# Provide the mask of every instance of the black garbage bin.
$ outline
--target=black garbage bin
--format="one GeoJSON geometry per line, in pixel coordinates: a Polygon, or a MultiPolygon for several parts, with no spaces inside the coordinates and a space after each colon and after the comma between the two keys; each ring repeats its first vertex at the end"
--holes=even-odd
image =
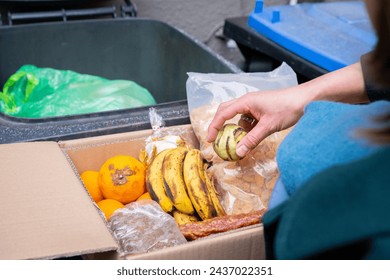
{"type": "MultiPolygon", "coordinates": [[[[117,18],[115,19],[84,20],[67,22],[41,23],[0,27],[0,87],[2,88],[7,78],[18,70],[22,65],[31,64],[40,67],[47,67],[72,70],[80,73],[94,75],[110,79],[120,79],[131,80],[146,88],[151,92],[158,103],[155,107],[165,120],[167,126],[190,123],[186,99],[185,83],[187,79],[187,72],[218,73],[229,73],[242,72],[239,68],[227,61],[187,34],[167,24],[155,20],[136,18],[117,18]]],[[[0,114],[0,143],[40,140],[62,140],[150,128],[148,113],[150,108],[143,107],[139,108],[119,110],[92,114],[40,119],[23,119],[0,114]]]]}

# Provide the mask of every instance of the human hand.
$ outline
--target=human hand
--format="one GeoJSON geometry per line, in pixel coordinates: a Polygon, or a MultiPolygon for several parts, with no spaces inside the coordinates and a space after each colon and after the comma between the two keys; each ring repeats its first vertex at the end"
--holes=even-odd
{"type": "Polygon", "coordinates": [[[364,80],[362,70],[360,63],[356,63],[334,71],[330,72],[307,82],[293,87],[277,90],[252,92],[227,102],[221,103],[215,115],[208,128],[208,141],[212,143],[225,122],[239,114],[243,115],[239,124],[249,132],[237,145],[236,154],[240,157],[244,157],[248,152],[254,148],[264,139],[272,133],[286,129],[294,125],[300,118],[303,114],[304,107],[310,102],[316,100],[324,100],[351,103],[360,103],[369,102],[368,97],[365,91],[364,80]],[[253,121],[249,121],[252,117],[253,121]]]}
{"type": "Polygon", "coordinates": [[[263,140],[272,133],[286,129],[294,125],[303,114],[303,109],[306,103],[304,99],[299,97],[297,88],[291,88],[289,89],[247,93],[239,98],[228,101],[220,104],[215,115],[208,128],[208,142],[213,142],[216,138],[218,132],[223,126],[225,122],[239,114],[243,114],[238,124],[244,128],[248,133],[237,145],[236,153],[240,157],[244,157],[249,151],[253,149],[263,140]]]}

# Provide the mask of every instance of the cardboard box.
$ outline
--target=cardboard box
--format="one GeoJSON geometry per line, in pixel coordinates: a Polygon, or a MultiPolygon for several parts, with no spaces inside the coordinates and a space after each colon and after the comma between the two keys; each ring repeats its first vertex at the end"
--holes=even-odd
{"type": "MultiPolygon", "coordinates": [[[[78,174],[86,170],[98,170],[105,160],[113,155],[124,154],[136,156],[143,147],[145,138],[151,134],[152,130],[133,132],[58,142],[33,142],[6,144],[0,145],[0,212],[2,216],[0,220],[0,259],[50,259],[71,256],[82,256],[88,259],[117,259],[121,258],[116,252],[118,245],[110,231],[102,214],[85,189],[78,174]]],[[[264,259],[263,229],[261,224],[211,236],[182,245],[148,253],[129,256],[128,259],[264,259]]],[[[177,128],[190,132],[196,142],[190,125],[185,125],[177,128]]]]}

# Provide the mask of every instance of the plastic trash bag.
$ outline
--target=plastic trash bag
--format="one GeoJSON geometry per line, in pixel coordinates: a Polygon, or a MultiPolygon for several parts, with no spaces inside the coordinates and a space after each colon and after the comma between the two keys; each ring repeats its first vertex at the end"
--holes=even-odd
{"type": "Polygon", "coordinates": [[[92,113],[145,106],[155,105],[156,101],[148,90],[134,82],[125,80],[110,80],[92,75],[82,74],[68,70],[58,70],[50,68],[41,68],[31,65],[24,65],[14,74],[7,80],[0,95],[0,111],[8,115],[27,118],[41,118],[92,113]]]}

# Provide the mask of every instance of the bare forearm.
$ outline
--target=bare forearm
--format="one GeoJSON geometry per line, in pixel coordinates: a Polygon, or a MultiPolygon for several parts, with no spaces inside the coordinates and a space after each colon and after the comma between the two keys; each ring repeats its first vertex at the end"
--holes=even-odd
{"type": "Polygon", "coordinates": [[[365,91],[364,80],[360,63],[357,63],[346,67],[326,74],[298,86],[302,92],[304,97],[305,103],[309,103],[311,101],[320,100],[324,100],[348,103],[364,103],[369,101],[369,100],[365,91]]]}

